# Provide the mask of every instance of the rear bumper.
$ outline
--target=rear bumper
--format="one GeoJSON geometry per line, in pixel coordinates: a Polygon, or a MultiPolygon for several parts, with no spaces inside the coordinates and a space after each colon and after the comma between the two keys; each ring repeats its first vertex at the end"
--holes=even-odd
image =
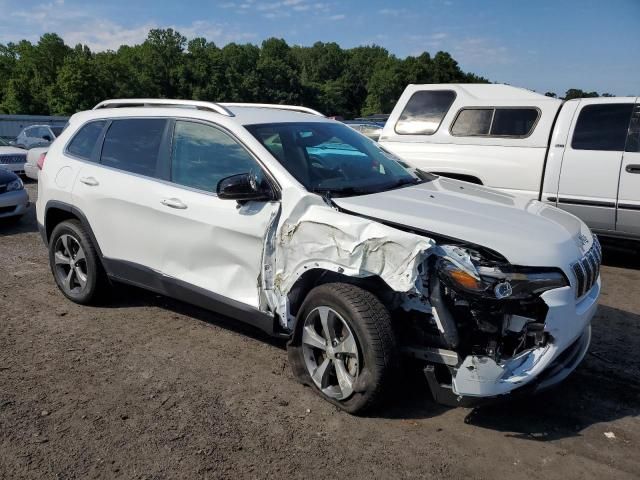
{"type": "Polygon", "coordinates": [[[23,215],[29,207],[29,197],[26,189],[0,194],[0,218],[3,218],[23,215]]]}
{"type": "Polygon", "coordinates": [[[29,178],[36,180],[38,179],[38,173],[39,169],[38,169],[37,165],[26,163],[24,166],[24,174],[29,178]]]}

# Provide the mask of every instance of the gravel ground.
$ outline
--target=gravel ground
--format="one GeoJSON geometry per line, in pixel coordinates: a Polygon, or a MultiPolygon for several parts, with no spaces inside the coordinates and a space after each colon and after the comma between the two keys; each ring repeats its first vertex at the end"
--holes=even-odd
{"type": "MultiPolygon", "coordinates": [[[[256,478],[279,477],[310,478],[506,478],[511,479],[640,478],[640,262],[637,255],[607,246],[600,308],[593,324],[593,344],[585,361],[563,386],[545,395],[490,407],[446,409],[433,404],[422,376],[408,373],[391,404],[374,417],[360,418],[341,413],[295,381],[289,371],[284,345],[208,312],[134,288],[118,287],[111,302],[102,307],[82,307],[69,302],[57,291],[47,265],[47,253],[38,234],[33,209],[16,225],[0,224],[0,478],[256,478]]],[[[33,200],[36,184],[27,185],[33,200]]]]}

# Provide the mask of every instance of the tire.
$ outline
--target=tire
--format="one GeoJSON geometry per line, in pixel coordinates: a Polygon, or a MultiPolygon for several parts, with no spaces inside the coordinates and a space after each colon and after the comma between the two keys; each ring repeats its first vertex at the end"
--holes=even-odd
{"type": "Polygon", "coordinates": [[[85,305],[96,303],[107,287],[106,275],[92,242],[79,220],[66,220],[57,225],[52,232],[49,243],[49,257],[50,267],[57,285],[63,294],[73,302],[85,305]]]}
{"type": "Polygon", "coordinates": [[[289,360],[295,376],[304,384],[309,386],[322,397],[342,409],[353,414],[362,414],[375,408],[385,399],[398,365],[398,352],[389,312],[375,295],[357,286],[343,283],[331,283],[316,287],[307,296],[298,313],[295,334],[288,348],[289,360]],[[327,345],[326,337],[332,338],[331,349],[327,345]]]}

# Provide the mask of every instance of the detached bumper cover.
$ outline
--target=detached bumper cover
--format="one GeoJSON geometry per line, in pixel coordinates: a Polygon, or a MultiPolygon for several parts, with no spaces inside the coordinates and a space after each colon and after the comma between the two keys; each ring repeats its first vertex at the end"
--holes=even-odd
{"type": "Polygon", "coordinates": [[[597,301],[600,291],[600,278],[591,290],[577,303],[572,289],[568,287],[547,291],[541,297],[549,307],[544,329],[550,334],[551,338],[547,346],[526,351],[504,362],[496,363],[493,359],[483,356],[467,356],[453,377],[452,382],[453,394],[464,397],[494,397],[510,393],[527,385],[539,390],[555,385],[566,378],[581,362],[588,349],[591,337],[590,322],[597,308],[597,301]]]}
{"type": "Polygon", "coordinates": [[[26,189],[13,191],[0,194],[0,218],[22,215],[25,213],[29,205],[29,197],[26,189]]]}

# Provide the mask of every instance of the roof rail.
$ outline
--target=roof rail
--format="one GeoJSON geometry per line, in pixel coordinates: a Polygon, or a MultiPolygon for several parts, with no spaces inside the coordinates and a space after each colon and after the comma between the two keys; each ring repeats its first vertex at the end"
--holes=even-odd
{"type": "Polygon", "coordinates": [[[284,110],[294,111],[311,114],[323,117],[326,117],[321,113],[313,109],[307,107],[299,106],[287,105],[275,104],[253,103],[222,102],[217,104],[224,107],[247,107],[262,108],[284,110]]]}
{"type": "Polygon", "coordinates": [[[212,102],[188,100],[170,99],[155,99],[133,98],[131,99],[112,99],[101,102],[94,107],[93,110],[108,108],[139,107],[159,107],[163,106],[170,107],[180,107],[211,111],[226,116],[231,117],[235,116],[232,112],[220,104],[212,102]]]}

